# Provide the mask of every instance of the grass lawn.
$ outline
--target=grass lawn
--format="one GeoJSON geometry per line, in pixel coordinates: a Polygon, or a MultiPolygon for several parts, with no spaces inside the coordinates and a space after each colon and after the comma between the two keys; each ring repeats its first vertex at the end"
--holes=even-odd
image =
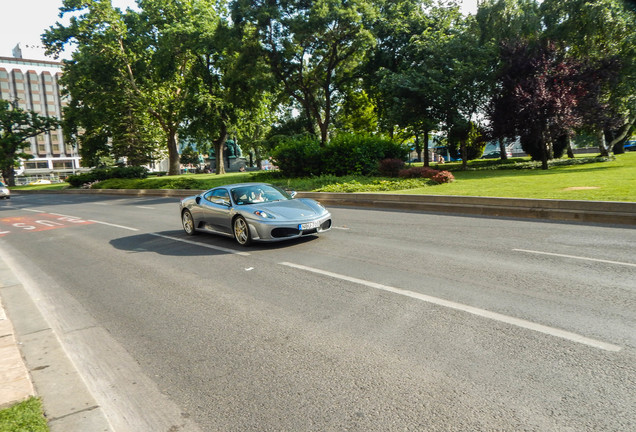
{"type": "MultiPolygon", "coordinates": [[[[354,176],[342,177],[327,176],[289,179],[279,178],[275,172],[259,172],[231,173],[218,176],[214,174],[191,174],[176,176],[150,177],[142,180],[113,179],[101,182],[95,186],[103,188],[154,189],[207,189],[224,184],[248,181],[262,181],[292,188],[299,191],[385,192],[411,194],[534,198],[574,200],[623,201],[636,201],[636,151],[616,156],[615,160],[564,166],[555,166],[546,171],[539,169],[519,169],[519,165],[515,166],[514,161],[526,167],[528,159],[516,159],[507,164],[501,164],[492,160],[478,160],[469,162],[467,171],[461,171],[457,163],[440,164],[439,169],[450,169],[457,180],[451,184],[432,185],[424,179],[402,179],[354,176]]],[[[48,190],[66,188],[67,184],[14,187],[15,190],[28,189],[48,190]]]]}
{"type": "Polygon", "coordinates": [[[538,169],[528,170],[494,170],[472,171],[453,171],[456,181],[452,183],[403,191],[403,193],[414,194],[453,195],[503,197],[537,198],[571,200],[630,201],[636,201],[636,152],[617,155],[614,161],[551,168],[547,171],[538,169]]]}
{"type": "Polygon", "coordinates": [[[49,430],[47,423],[44,417],[41,402],[39,398],[32,397],[27,400],[0,411],[0,432],[48,432],[49,430]]]}

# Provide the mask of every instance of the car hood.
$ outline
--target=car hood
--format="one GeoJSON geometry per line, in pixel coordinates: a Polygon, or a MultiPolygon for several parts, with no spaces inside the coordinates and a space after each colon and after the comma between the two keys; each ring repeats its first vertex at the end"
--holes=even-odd
{"type": "Polygon", "coordinates": [[[322,207],[315,201],[308,199],[294,199],[290,200],[285,200],[266,203],[254,204],[244,207],[249,207],[249,211],[260,210],[270,212],[275,216],[292,220],[301,220],[324,215],[328,213],[327,210],[322,207]]]}

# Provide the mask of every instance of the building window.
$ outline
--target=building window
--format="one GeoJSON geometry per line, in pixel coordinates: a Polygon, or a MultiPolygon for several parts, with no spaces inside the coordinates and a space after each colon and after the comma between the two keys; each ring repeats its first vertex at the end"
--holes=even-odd
{"type": "Polygon", "coordinates": [[[53,169],[72,169],[74,168],[72,160],[64,160],[60,161],[53,161],[53,169]]]}
{"type": "Polygon", "coordinates": [[[25,168],[28,169],[48,169],[49,167],[48,162],[46,161],[37,161],[33,162],[25,162],[25,168]]]}

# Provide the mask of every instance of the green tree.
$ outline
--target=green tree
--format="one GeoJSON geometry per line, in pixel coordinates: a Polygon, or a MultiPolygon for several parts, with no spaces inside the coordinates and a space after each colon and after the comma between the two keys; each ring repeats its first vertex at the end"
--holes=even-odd
{"type": "Polygon", "coordinates": [[[243,27],[248,21],[256,26],[265,55],[271,68],[272,73],[286,95],[294,101],[308,121],[307,130],[313,134],[317,125],[322,145],[328,141],[334,108],[355,80],[355,73],[362,60],[366,50],[373,46],[374,40],[366,25],[375,15],[374,2],[367,0],[317,0],[310,2],[303,0],[284,0],[266,1],[236,0],[233,10],[233,22],[243,27]]]}
{"type": "Polygon", "coordinates": [[[254,116],[263,103],[263,94],[270,84],[267,65],[263,61],[254,28],[247,24],[239,28],[232,26],[219,4],[213,9],[210,2],[206,8],[202,0],[200,6],[191,26],[183,29],[183,50],[189,50],[194,60],[188,72],[188,84],[186,91],[187,107],[185,111],[187,124],[184,132],[198,141],[212,143],[216,157],[216,173],[221,174],[225,172],[224,162],[222,157],[223,149],[230,133],[238,133],[239,129],[250,128],[245,124],[240,124],[239,120],[246,121],[258,121],[254,116]]]}
{"type": "MultiPolygon", "coordinates": [[[[58,53],[67,44],[77,44],[77,49],[70,62],[65,63],[64,75],[71,75],[75,68],[78,72],[65,80],[65,86],[77,109],[70,118],[77,123],[67,128],[71,134],[89,133],[88,139],[82,139],[83,144],[96,146],[95,156],[106,149],[105,139],[119,136],[121,140],[130,140],[126,145],[134,147],[140,144],[145,147],[156,134],[150,128],[158,128],[163,135],[164,147],[168,153],[171,174],[179,173],[179,159],[177,133],[183,114],[186,71],[192,61],[188,51],[183,51],[181,41],[174,37],[175,28],[194,14],[194,2],[185,2],[157,0],[139,0],[140,12],[129,10],[124,12],[112,7],[110,0],[64,0],[60,15],[72,14],[69,25],[56,24],[44,33],[43,40],[50,53],[58,53]],[[89,112],[96,106],[104,106],[104,110],[89,112]],[[104,126],[89,131],[86,126],[94,127],[100,124],[104,126]],[[135,136],[138,142],[129,142],[135,136]]],[[[148,153],[144,149],[137,154],[148,153]]]]}
{"type": "Polygon", "coordinates": [[[20,159],[29,159],[33,156],[23,151],[30,145],[28,139],[59,127],[59,120],[55,118],[41,116],[34,112],[21,109],[16,102],[12,103],[8,101],[0,99],[0,168],[5,183],[11,186],[15,186],[15,167],[19,165],[20,159]]]}
{"type": "Polygon", "coordinates": [[[200,156],[198,152],[195,151],[191,145],[187,145],[182,150],[180,158],[180,163],[186,165],[198,165],[200,160],[200,156]]]}
{"type": "Polygon", "coordinates": [[[585,129],[596,133],[599,149],[602,155],[608,155],[613,146],[623,142],[630,134],[636,121],[636,9],[631,1],[623,0],[567,0],[545,0],[541,5],[545,26],[545,38],[555,42],[560,50],[567,56],[589,64],[590,68],[599,70],[594,84],[597,97],[596,110],[587,103],[586,122],[585,129]],[[602,73],[604,67],[616,68],[615,73],[602,73]],[[613,113],[612,118],[608,117],[607,113],[613,113]]]}
{"type": "MultiPolygon", "coordinates": [[[[479,41],[479,45],[493,56],[488,68],[491,72],[491,87],[489,92],[492,106],[492,98],[501,97],[501,83],[497,82],[496,77],[505,66],[502,62],[502,48],[522,40],[529,41],[538,41],[543,31],[542,17],[539,3],[535,0],[486,0],[480,4],[475,17],[475,34],[479,41]]],[[[506,142],[515,140],[512,114],[505,107],[503,111],[495,113],[486,109],[486,115],[489,120],[490,136],[499,142],[501,159],[507,159],[506,142]]]]}
{"type": "MultiPolygon", "coordinates": [[[[488,54],[474,41],[474,36],[469,33],[466,19],[461,16],[457,7],[451,7],[431,5],[425,12],[407,19],[400,8],[395,14],[393,29],[396,37],[391,37],[391,27],[388,23],[380,27],[387,42],[377,45],[389,49],[389,53],[377,51],[372,59],[380,68],[378,74],[380,78],[372,86],[376,91],[386,124],[391,124],[408,130],[415,138],[416,149],[420,155],[423,149],[425,166],[429,166],[429,136],[432,131],[443,127],[449,132],[460,124],[468,125],[483,103],[488,67],[488,54]],[[404,25],[400,25],[403,18],[407,20],[404,25]]],[[[411,10],[409,2],[400,2],[407,10],[411,10]]]]}

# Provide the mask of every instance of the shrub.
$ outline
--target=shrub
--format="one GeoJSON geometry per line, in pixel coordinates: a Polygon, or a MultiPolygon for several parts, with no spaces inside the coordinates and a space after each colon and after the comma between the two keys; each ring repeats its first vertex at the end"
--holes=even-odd
{"type": "Polygon", "coordinates": [[[408,150],[402,145],[391,140],[376,136],[349,134],[342,134],[337,136],[324,148],[322,153],[323,161],[323,167],[322,174],[329,174],[338,176],[349,175],[373,175],[378,174],[378,162],[384,159],[396,159],[405,160],[408,150]]]}
{"type": "Polygon", "coordinates": [[[403,169],[405,164],[403,160],[399,159],[384,159],[379,162],[379,169],[378,167],[379,172],[382,176],[391,177],[397,177],[401,169],[403,169]]]}
{"type": "Polygon", "coordinates": [[[66,180],[72,187],[80,187],[85,184],[101,181],[114,178],[123,178],[127,179],[144,178],[148,177],[148,170],[144,167],[114,167],[116,168],[98,169],[94,169],[87,173],[68,176],[66,180]]]}
{"type": "Polygon", "coordinates": [[[434,176],[440,172],[435,169],[428,167],[411,167],[409,168],[403,169],[399,171],[398,176],[402,178],[426,178],[430,179],[434,176]]]}
{"type": "Polygon", "coordinates": [[[434,175],[431,179],[431,181],[438,184],[447,183],[453,182],[455,179],[452,173],[448,171],[439,171],[438,173],[434,175]]]}
{"type": "Polygon", "coordinates": [[[384,159],[397,159],[404,160],[408,152],[407,148],[396,142],[380,137],[366,135],[342,134],[335,137],[322,148],[319,141],[316,137],[309,135],[298,136],[283,139],[273,151],[272,156],[284,176],[289,177],[301,177],[327,175],[343,176],[348,175],[373,175],[378,174],[378,162],[384,159]]]}
{"type": "Polygon", "coordinates": [[[308,135],[285,138],[272,152],[272,157],[282,173],[289,177],[302,177],[320,174],[321,158],[321,150],[319,140],[313,136],[308,135]]]}

